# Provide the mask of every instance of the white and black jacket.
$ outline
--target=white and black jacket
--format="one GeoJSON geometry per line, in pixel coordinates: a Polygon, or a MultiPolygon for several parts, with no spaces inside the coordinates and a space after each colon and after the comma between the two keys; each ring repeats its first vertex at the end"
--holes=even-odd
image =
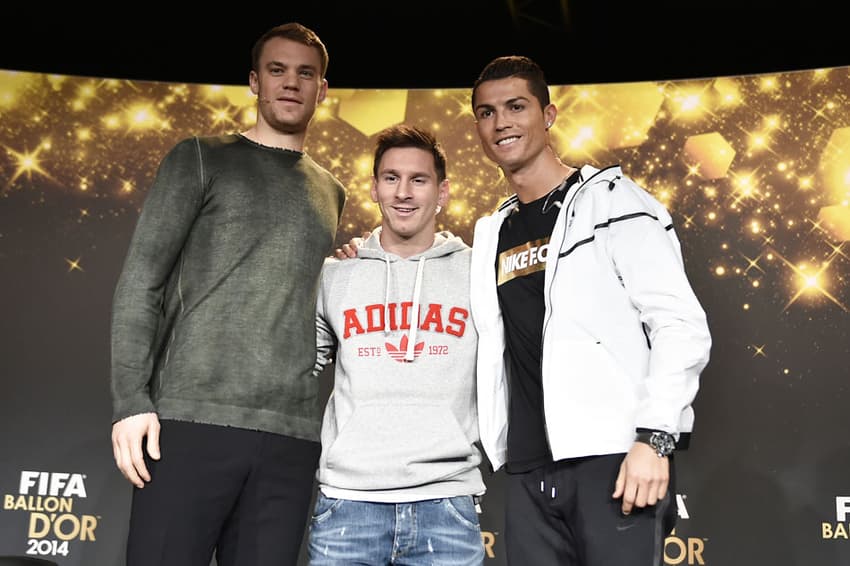
{"type": "MultiPolygon", "coordinates": [[[[619,166],[602,169],[583,166],[580,181],[572,185],[564,199],[550,240],[545,271],[545,314],[543,330],[542,371],[546,431],[554,459],[627,452],[634,442],[636,428],[660,429],[678,436],[691,432],[694,420],[692,404],[699,386],[699,376],[708,362],[711,340],[705,313],[686,278],[680,246],[669,214],[661,203],[623,174],[619,166]]],[[[503,323],[498,301],[495,274],[496,252],[500,227],[516,202],[516,195],[504,202],[495,214],[479,219],[474,230],[471,279],[473,317],[479,334],[478,377],[479,424],[482,444],[494,470],[501,468],[506,458],[509,382],[503,323]]]]}

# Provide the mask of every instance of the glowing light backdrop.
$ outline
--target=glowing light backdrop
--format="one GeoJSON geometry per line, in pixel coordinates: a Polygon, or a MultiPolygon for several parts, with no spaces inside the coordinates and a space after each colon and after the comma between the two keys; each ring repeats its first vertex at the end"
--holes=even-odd
{"type": "MultiPolygon", "coordinates": [[[[670,207],[682,244],[688,271],[709,316],[715,342],[696,405],[697,420],[691,450],[678,455],[680,524],[666,547],[667,564],[744,565],[842,565],[850,563],[850,451],[848,406],[850,225],[850,67],[775,74],[664,82],[555,86],[550,91],[560,111],[551,137],[567,164],[619,165],[670,207]]],[[[146,190],[164,153],[185,136],[242,131],[253,122],[254,100],[247,87],[132,81],[0,71],[0,398],[0,553],[45,556],[63,565],[121,566],[130,488],[111,462],[108,326],[112,291],[146,190]]],[[[508,196],[498,170],[483,156],[473,129],[468,90],[333,90],[319,109],[305,149],[348,186],[348,200],[337,242],[341,243],[378,223],[379,212],[368,196],[373,135],[387,125],[403,121],[432,128],[448,150],[452,200],[437,220],[471,244],[474,221],[508,196]]],[[[489,487],[482,521],[490,564],[504,564],[501,536],[501,475],[484,474],[489,487]]]]}

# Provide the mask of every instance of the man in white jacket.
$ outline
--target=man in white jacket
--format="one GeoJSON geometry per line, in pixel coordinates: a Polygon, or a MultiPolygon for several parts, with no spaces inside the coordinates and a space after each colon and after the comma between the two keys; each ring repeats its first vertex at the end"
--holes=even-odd
{"type": "Polygon", "coordinates": [[[485,489],[479,468],[482,456],[475,443],[479,440],[475,395],[477,335],[470,314],[469,274],[471,251],[468,245],[448,232],[435,233],[435,215],[445,206],[449,189],[444,151],[429,131],[399,124],[377,135],[371,195],[381,210],[382,224],[361,244],[355,259],[326,261],[318,296],[316,372],[335,360],[333,392],[326,406],[321,434],[322,448],[317,477],[320,487],[310,528],[309,550],[310,566],[383,566],[391,564],[481,566],[484,552],[475,500],[485,489]]]}
{"type": "Polygon", "coordinates": [[[711,341],[705,313],[689,285],[672,219],[660,203],[615,166],[600,170],[587,165],[577,168],[563,163],[552,149],[548,132],[558,116],[541,69],[527,57],[510,56],[494,59],[482,71],[473,88],[472,103],[477,132],[485,154],[500,167],[514,194],[492,215],[480,219],[475,226],[471,275],[473,316],[479,333],[478,395],[481,442],[494,470],[506,468],[505,544],[508,564],[591,566],[663,565],[663,541],[676,523],[673,452],[686,446],[694,419],[692,407],[701,373],[708,361],[711,341]]]}

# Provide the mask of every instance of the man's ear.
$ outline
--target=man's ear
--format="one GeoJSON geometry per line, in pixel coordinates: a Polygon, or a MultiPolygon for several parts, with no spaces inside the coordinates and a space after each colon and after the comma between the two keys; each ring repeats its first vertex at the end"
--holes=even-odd
{"type": "Polygon", "coordinates": [[[318,97],[317,102],[322,103],[325,99],[327,95],[328,88],[328,84],[327,79],[323,79],[319,89],[318,97]]]}
{"type": "Polygon", "coordinates": [[[450,184],[448,179],[444,179],[439,185],[438,198],[437,203],[440,207],[445,208],[449,199],[450,188],[450,184]]]}
{"type": "Polygon", "coordinates": [[[556,105],[549,103],[551,104],[547,105],[543,112],[544,116],[544,121],[546,130],[549,130],[554,124],[558,113],[556,105]]]}
{"type": "Polygon", "coordinates": [[[377,180],[373,175],[372,179],[370,191],[370,194],[372,201],[378,203],[377,186],[377,180]]]}

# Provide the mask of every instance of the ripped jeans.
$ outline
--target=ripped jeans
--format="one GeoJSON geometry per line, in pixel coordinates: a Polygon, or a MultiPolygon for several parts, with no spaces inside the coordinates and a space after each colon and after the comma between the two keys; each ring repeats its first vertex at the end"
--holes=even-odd
{"type": "Polygon", "coordinates": [[[461,496],[402,503],[380,503],[328,498],[319,491],[310,525],[308,547],[310,566],[350,566],[355,564],[365,566],[480,566],[484,559],[484,549],[478,516],[472,496],[461,496]]]}

